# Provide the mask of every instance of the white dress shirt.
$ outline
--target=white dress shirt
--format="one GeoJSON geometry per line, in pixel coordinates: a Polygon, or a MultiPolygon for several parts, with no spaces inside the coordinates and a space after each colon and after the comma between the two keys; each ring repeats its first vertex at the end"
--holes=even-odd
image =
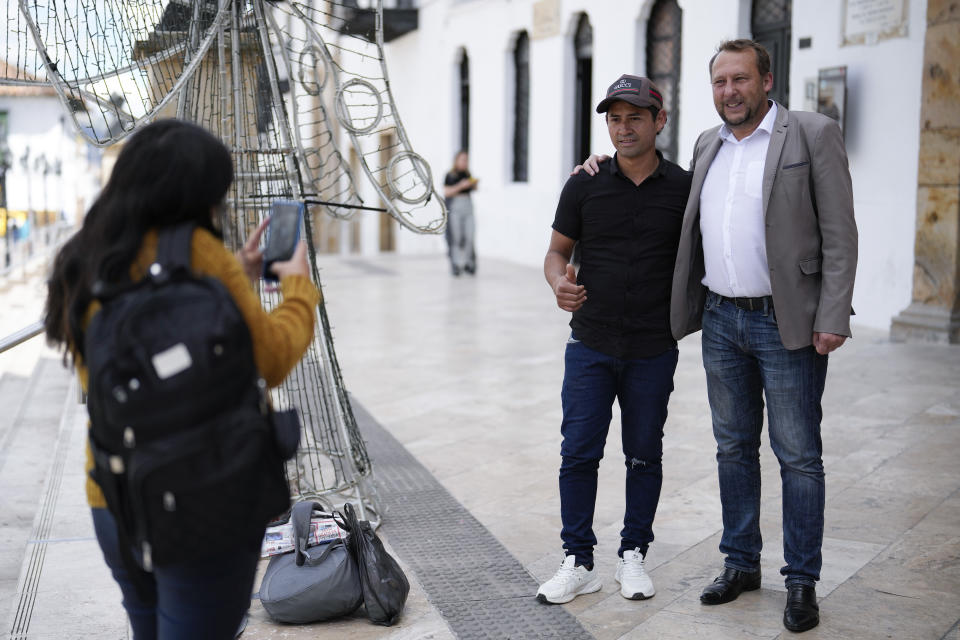
{"type": "Polygon", "coordinates": [[[765,225],[762,201],[762,185],[766,155],[777,112],[777,104],[771,101],[769,111],[754,132],[738,141],[725,123],[718,132],[723,142],[706,174],[700,197],[700,223],[706,275],[701,282],[711,290],[726,297],[758,297],[772,295],[765,242],[765,225]]]}

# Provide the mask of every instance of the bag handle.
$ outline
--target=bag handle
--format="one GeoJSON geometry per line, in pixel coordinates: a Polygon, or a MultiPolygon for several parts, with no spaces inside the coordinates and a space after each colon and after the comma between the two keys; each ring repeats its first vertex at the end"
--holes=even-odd
{"type": "Polygon", "coordinates": [[[309,540],[311,520],[314,510],[327,513],[324,509],[324,505],[318,502],[303,501],[294,505],[291,512],[291,520],[293,528],[296,565],[302,567],[306,560],[310,559],[312,565],[322,561],[337,544],[333,542],[326,544],[326,549],[319,557],[313,558],[308,554],[307,545],[309,540]]]}
{"type": "Polygon", "coordinates": [[[355,531],[359,532],[359,522],[353,505],[349,502],[345,502],[343,509],[344,525],[340,526],[352,534],[355,531]]]}
{"type": "Polygon", "coordinates": [[[368,520],[360,520],[357,514],[356,509],[349,501],[344,504],[342,516],[344,521],[340,526],[351,535],[361,535],[364,530],[373,534],[373,528],[371,524],[368,520]]]}
{"type": "Polygon", "coordinates": [[[308,566],[315,566],[320,565],[336,548],[345,547],[345,543],[341,540],[337,540],[321,544],[323,550],[320,554],[315,556],[310,553],[318,548],[307,549],[301,557],[303,561],[298,563],[297,566],[302,566],[305,564],[308,566]]]}
{"type": "Polygon", "coordinates": [[[309,527],[312,514],[314,508],[317,503],[303,501],[294,505],[291,515],[291,520],[293,527],[294,543],[297,566],[302,566],[304,562],[306,549],[309,536],[309,527]]]}

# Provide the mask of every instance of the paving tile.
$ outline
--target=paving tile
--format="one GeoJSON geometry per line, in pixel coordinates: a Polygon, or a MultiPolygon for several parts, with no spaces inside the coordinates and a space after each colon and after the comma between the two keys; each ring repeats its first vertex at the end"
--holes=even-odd
{"type": "MultiPolygon", "coordinates": [[[[112,577],[104,562],[98,543],[93,537],[85,540],[72,540],[42,545],[43,562],[36,588],[41,593],[66,594],[86,586],[95,589],[106,590],[115,585],[112,577]]],[[[31,549],[37,545],[31,545],[31,549]]]]}
{"type": "Polygon", "coordinates": [[[826,599],[820,602],[821,625],[804,636],[819,639],[848,638],[858,640],[881,638],[902,638],[939,640],[944,637],[956,619],[960,610],[960,594],[931,591],[924,592],[896,593],[903,590],[896,586],[894,591],[890,591],[891,584],[882,581],[882,569],[874,576],[866,577],[862,572],[841,585],[826,599]]]}
{"type": "Polygon", "coordinates": [[[933,509],[914,527],[914,531],[956,532],[960,530],[960,491],[957,491],[939,504],[933,509]]]}
{"type": "Polygon", "coordinates": [[[676,561],[695,566],[704,566],[711,577],[710,581],[717,575],[722,572],[724,559],[719,550],[719,543],[723,532],[718,530],[712,535],[699,542],[688,547],[676,557],[676,561]]]}
{"type": "Polygon", "coordinates": [[[51,539],[78,539],[93,538],[94,533],[90,508],[86,503],[85,493],[78,491],[78,496],[71,501],[63,497],[58,499],[51,528],[47,535],[51,539]]]}
{"type": "MultiPolygon", "coordinates": [[[[545,552],[552,551],[558,555],[561,549],[559,536],[560,524],[558,506],[556,515],[546,515],[535,513],[514,512],[506,505],[492,503],[470,511],[501,542],[522,565],[526,566],[543,556],[545,552]]],[[[560,563],[558,558],[551,566],[555,564],[560,563]]]]}
{"type": "Polygon", "coordinates": [[[825,537],[823,545],[823,565],[821,571],[821,579],[817,586],[818,597],[825,597],[872,561],[885,549],[885,545],[861,541],[854,541],[829,537],[825,537]]]}
{"type": "Polygon", "coordinates": [[[715,475],[710,475],[666,495],[662,494],[654,524],[654,532],[658,539],[674,544],[683,545],[690,545],[698,543],[718,531],[722,526],[721,508],[717,480],[715,475]]]}
{"type": "Polygon", "coordinates": [[[763,588],[759,590],[744,593],[734,601],[720,606],[709,606],[701,604],[699,597],[702,589],[693,588],[686,591],[666,607],[665,611],[682,614],[692,617],[705,624],[744,629],[749,629],[756,633],[775,635],[782,630],[782,614],[785,601],[785,593],[763,588]]]}
{"type": "Polygon", "coordinates": [[[920,523],[880,553],[857,573],[859,577],[872,582],[875,586],[900,595],[921,597],[928,592],[954,593],[960,599],[960,526],[960,522],[956,521],[949,525],[920,523]]]}
{"type": "Polygon", "coordinates": [[[101,588],[94,588],[88,585],[84,576],[75,574],[73,588],[64,590],[58,589],[38,592],[29,626],[29,638],[62,638],[68,640],[88,639],[92,637],[111,639],[127,639],[127,621],[121,605],[122,594],[112,581],[101,588]]]}
{"type": "Polygon", "coordinates": [[[12,578],[5,575],[0,578],[0,620],[7,621],[12,618],[12,608],[16,606],[19,599],[18,584],[19,580],[16,576],[12,578]]]}
{"type": "Polygon", "coordinates": [[[759,625],[751,624],[743,625],[716,618],[705,618],[701,616],[675,612],[671,610],[662,610],[621,637],[622,640],[641,640],[649,638],[656,638],[660,640],[762,640],[780,637],[782,629],[778,630],[769,625],[759,625]]]}
{"type": "Polygon", "coordinates": [[[688,548],[686,545],[678,544],[672,544],[661,539],[657,539],[651,544],[645,557],[645,567],[648,572],[653,571],[662,566],[666,566],[672,563],[688,548]]]}
{"type": "Polygon", "coordinates": [[[890,543],[916,524],[942,500],[935,497],[879,490],[872,486],[858,484],[827,500],[825,519],[825,536],[876,543],[890,543]]]}
{"type": "Polygon", "coordinates": [[[619,593],[619,585],[611,579],[611,595],[584,611],[577,617],[598,640],[618,638],[647,621],[688,591],[694,590],[698,593],[704,583],[708,582],[708,574],[703,568],[674,562],[649,571],[651,578],[654,582],[656,593],[650,600],[634,601],[624,599],[619,593]]]}

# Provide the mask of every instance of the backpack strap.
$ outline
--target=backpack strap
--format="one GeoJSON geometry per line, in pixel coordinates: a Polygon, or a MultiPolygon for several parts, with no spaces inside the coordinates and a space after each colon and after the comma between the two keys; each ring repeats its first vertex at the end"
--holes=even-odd
{"type": "MultiPolygon", "coordinates": [[[[157,256],[148,269],[146,277],[156,283],[161,283],[173,274],[185,271],[189,274],[191,267],[191,248],[193,232],[196,223],[188,221],[170,227],[162,228],[158,234],[157,256]]],[[[120,283],[107,283],[101,280],[96,280],[91,287],[91,293],[93,297],[103,303],[137,286],[126,275],[120,283]]]]}
{"type": "Polygon", "coordinates": [[[155,279],[165,273],[170,274],[183,270],[189,271],[191,267],[191,245],[195,224],[191,222],[186,222],[161,229],[158,236],[157,254],[155,263],[149,268],[149,277],[155,279]],[[160,265],[161,269],[157,269],[155,265],[160,265]]]}

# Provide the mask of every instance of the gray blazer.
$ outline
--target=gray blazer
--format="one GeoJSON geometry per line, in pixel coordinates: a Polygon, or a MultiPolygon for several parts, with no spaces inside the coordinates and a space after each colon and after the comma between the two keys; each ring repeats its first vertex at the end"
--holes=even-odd
{"type": "MultiPolygon", "coordinates": [[[[851,336],[849,320],[856,268],[858,235],[854,216],[851,179],[840,129],[836,122],[821,114],[789,111],[778,104],[778,112],[767,152],[762,186],[763,208],[766,225],[766,247],[774,307],[782,342],[787,349],[796,349],[811,345],[814,331],[851,336]]],[[[704,263],[699,220],[700,195],[706,174],[722,143],[718,126],[702,133],[695,144],[691,168],[693,175],[691,191],[684,216],[672,288],[671,311],[672,333],[677,340],[700,329],[706,289],[701,282],[704,275],[704,263]]]]}

